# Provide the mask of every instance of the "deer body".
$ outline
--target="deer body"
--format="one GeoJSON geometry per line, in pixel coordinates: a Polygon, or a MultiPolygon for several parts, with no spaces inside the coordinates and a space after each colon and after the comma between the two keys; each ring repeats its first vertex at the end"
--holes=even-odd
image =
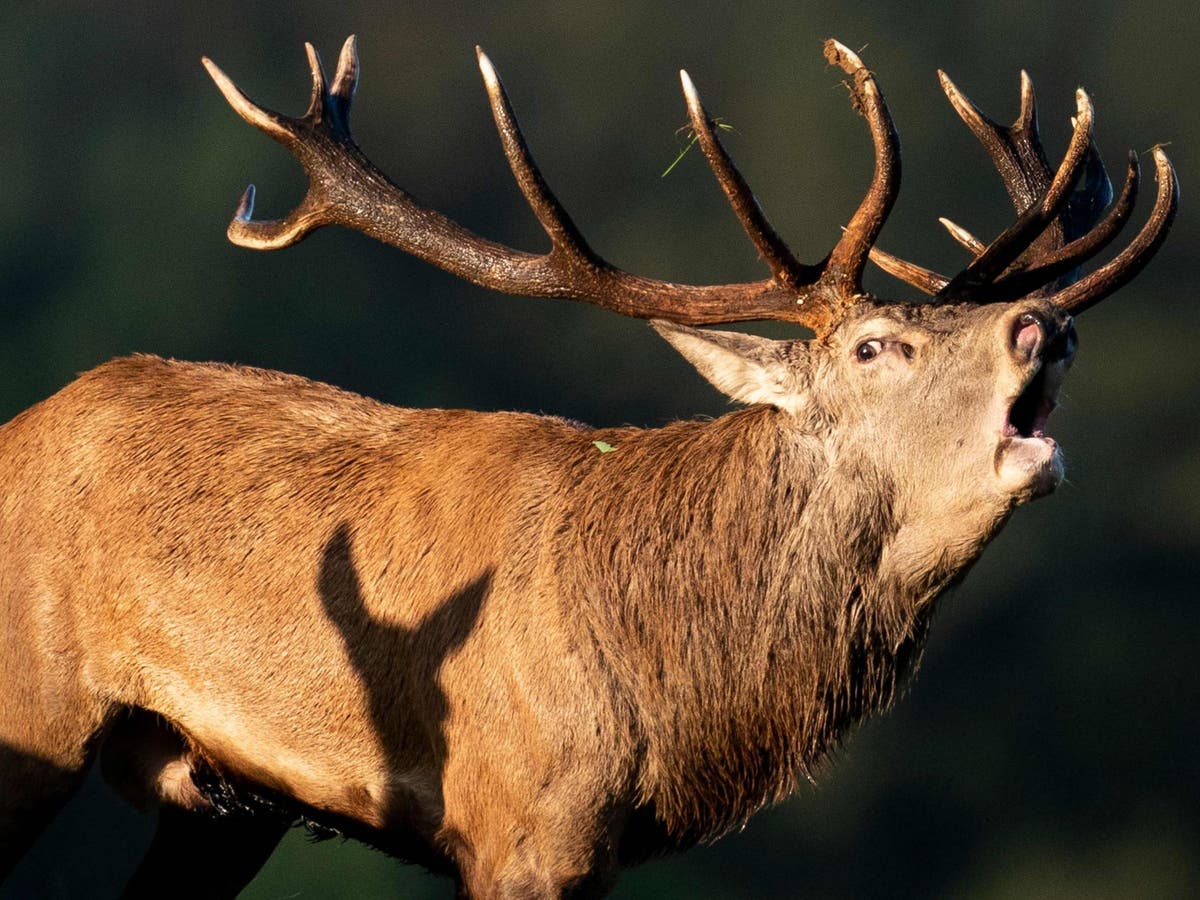
{"type": "MultiPolygon", "coordinates": [[[[479,56],[506,153],[554,248],[538,257],[486,242],[416,202],[372,167],[353,143],[346,124],[359,66],[351,38],[330,90],[312,48],[313,98],[303,120],[256,108],[210,63],[211,74],[240,114],[294,150],[313,177],[308,198],[281,222],[253,222],[249,190],[229,230],[234,241],[263,249],[287,245],[328,220],[353,226],[503,291],[590,299],[629,314],[703,323],[772,316],[812,326],[816,339],[779,341],[658,321],[654,326],[710,383],[747,407],[712,421],[682,421],[657,429],[597,429],[537,415],[392,408],[294,375],[136,356],[99,366],[0,430],[0,879],[99,755],[106,776],[136,804],[161,807],[159,831],[128,892],[161,897],[197,856],[225,860],[189,886],[205,896],[233,895],[251,878],[297,815],[340,829],[456,878],[464,896],[596,895],[611,885],[621,865],[718,836],[786,794],[853,722],[889,702],[918,657],[937,596],[964,573],[1017,505],[1052,491],[1062,478],[1061,455],[1042,431],[1076,347],[1071,316],[1129,280],[1163,240],[1178,194],[1166,155],[1155,151],[1159,190],[1150,220],[1123,254],[1078,282],[1067,277],[1125,224],[1137,188],[1136,158],[1119,201],[1091,233],[1071,234],[1070,191],[1094,157],[1090,105],[1081,91],[1068,158],[1051,174],[1039,147],[1027,83],[1017,126],[1000,129],[946,90],[997,160],[1021,216],[952,280],[880,253],[880,264],[936,296],[933,304],[880,303],[861,290],[860,274],[894,196],[899,163],[895,133],[872,76],[848,49],[829,41],[827,56],[847,72],[877,148],[876,178],[841,240],[820,266],[801,266],[779,240],[721,147],[686,74],[688,108],[705,154],[773,275],[767,283],[698,287],[657,282],[609,267],[586,246],[533,165],[494,69],[479,56]]],[[[1112,198],[1108,178],[1088,178],[1088,209],[1112,198]]]]}
{"type": "Polygon", "coordinates": [[[5,595],[33,610],[6,656],[13,682],[51,662],[59,669],[41,688],[58,708],[44,713],[75,733],[23,745],[73,770],[100,734],[123,731],[128,710],[152,711],[179,733],[178,755],[114,742],[113,778],[136,803],[173,802],[208,811],[212,804],[190,781],[195,765],[211,766],[240,788],[265,792],[447,871],[475,859],[492,882],[520,842],[540,883],[567,884],[599,868],[607,880],[619,855],[632,859],[722,833],[792,786],[852,721],[891,699],[898,676],[915,660],[934,597],[972,560],[1012,506],[998,496],[984,511],[915,506],[895,488],[896,474],[831,430],[829,411],[814,407],[799,416],[768,405],[658,429],[594,429],[535,415],[393,408],[300,378],[236,367],[177,363],[142,355],[102,365],[0,430],[8,499],[0,538],[7,560],[5,595]],[[631,815],[659,824],[621,842],[631,815]],[[611,847],[611,860],[593,859],[596,845],[611,847]]]}

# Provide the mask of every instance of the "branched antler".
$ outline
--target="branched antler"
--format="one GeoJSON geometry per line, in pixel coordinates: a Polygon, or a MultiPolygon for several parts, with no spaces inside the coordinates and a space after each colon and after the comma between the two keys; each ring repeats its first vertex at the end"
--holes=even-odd
{"type": "Polygon", "coordinates": [[[353,35],[344,44],[332,88],[328,88],[320,60],[311,45],[306,45],[312,74],[312,95],[306,114],[295,119],[256,106],[207,57],[203,62],[224,96],[240,116],[284,145],[300,160],[310,180],[305,198],[282,220],[253,220],[254,188],[247,188],[228,231],[234,243],[257,249],[275,249],[293,244],[321,225],[338,224],[364,232],[475,283],[508,293],[585,300],[627,315],[695,324],[771,319],[799,322],[823,335],[837,322],[843,309],[862,298],[861,274],[871,245],[896,197],[899,172],[898,141],[878,85],[857,56],[834,40],[826,43],[826,56],[848,74],[855,106],[867,117],[877,152],[875,175],[867,195],[834,249],[820,265],[801,265],[778,236],[719,141],[690,77],[681,73],[689,114],[706,156],[748,235],[771,269],[772,277],[759,282],[698,286],[649,279],[620,270],[596,255],[551,191],[532,158],[495,68],[480,49],[478,59],[502,145],[518,185],[552,243],[548,254],[532,254],[497,244],[473,233],[412,197],[375,168],[354,143],[347,123],[360,68],[353,35]]]}
{"type": "Polygon", "coordinates": [[[1139,272],[1163,243],[1178,204],[1178,183],[1173,169],[1161,147],[1154,150],[1158,192],[1149,220],[1128,247],[1108,264],[1079,280],[1078,267],[1108,246],[1129,219],[1138,193],[1139,167],[1136,155],[1130,152],[1124,186],[1116,202],[1104,213],[1113,196],[1112,186],[1091,136],[1092,108],[1085,92],[1079,90],[1071,143],[1056,173],[1050,169],[1040,140],[1032,81],[1021,72],[1021,107],[1013,125],[1001,126],[982,113],[942,71],[938,76],[952,105],[989,153],[1018,214],[1018,220],[987,246],[950,221],[941,219],[956,240],[974,254],[970,265],[951,279],[873,248],[870,258],[882,268],[942,302],[995,302],[1043,293],[1068,310],[1080,312],[1109,295],[1139,272]]]}

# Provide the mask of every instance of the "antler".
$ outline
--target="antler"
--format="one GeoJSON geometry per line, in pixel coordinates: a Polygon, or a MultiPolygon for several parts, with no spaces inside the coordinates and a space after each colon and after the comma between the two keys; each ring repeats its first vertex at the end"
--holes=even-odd
{"type": "Polygon", "coordinates": [[[1062,307],[1078,313],[1102,300],[1136,275],[1147,264],[1165,238],[1178,206],[1178,183],[1173,169],[1162,148],[1154,148],[1158,193],[1148,221],[1127,248],[1092,274],[1078,280],[1078,266],[1107,247],[1128,220],[1137,197],[1139,174],[1137,155],[1130,152],[1124,187],[1116,202],[1100,217],[1112,199],[1112,187],[1091,136],[1092,108],[1085,92],[1078,91],[1072,139],[1058,171],[1051,171],[1040,140],[1032,81],[1021,72],[1021,108],[1012,126],[1001,126],[979,110],[940,70],[941,84],[955,110],[981,141],[1001,176],[1018,215],[1017,221],[987,246],[950,221],[941,220],[959,242],[972,252],[974,259],[962,272],[950,279],[874,248],[870,258],[884,269],[942,302],[960,301],[991,302],[1044,293],[1062,307]]]}
{"type": "Polygon", "coordinates": [[[899,179],[898,137],[875,79],[854,53],[835,41],[826,41],[825,56],[848,74],[853,104],[867,118],[876,152],[875,172],[868,193],[831,253],[818,265],[800,264],[769,223],[754,196],[725,151],[688,75],[680,72],[691,122],[705,155],[746,232],[771,269],[772,278],[750,283],[697,286],[656,280],[625,272],[604,261],[590,248],[541,175],[522,136],[501,81],[487,56],[477,48],[479,63],[503,148],[519,187],[549,237],[552,249],[538,256],[489,241],[421,203],[392,182],[363,155],[352,138],[347,121],[360,72],[355,37],[348,37],[342,49],[333,85],[329,88],[316,50],[305,44],[312,73],[312,96],[303,117],[287,117],[255,105],[209,58],[202,61],[223,95],[241,117],[282,144],[298,158],[310,179],[305,198],[283,220],[253,220],[254,187],[247,187],[227,232],[233,243],[256,249],[276,249],[296,243],[324,224],[338,224],[363,232],[477,284],[511,294],[584,300],[629,316],[702,324],[763,319],[787,320],[809,326],[822,337],[863,294],[861,278],[869,250],[896,198],[899,179]]]}

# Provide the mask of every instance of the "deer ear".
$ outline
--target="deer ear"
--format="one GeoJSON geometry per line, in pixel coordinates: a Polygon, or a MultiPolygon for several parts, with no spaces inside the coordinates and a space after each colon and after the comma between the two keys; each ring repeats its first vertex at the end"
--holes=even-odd
{"type": "Polygon", "coordinates": [[[650,324],[664,338],[715,387],[734,401],[750,404],[769,404],[794,413],[804,403],[795,357],[798,342],[773,340],[749,334],[697,329],[662,320],[653,320],[650,324]]]}

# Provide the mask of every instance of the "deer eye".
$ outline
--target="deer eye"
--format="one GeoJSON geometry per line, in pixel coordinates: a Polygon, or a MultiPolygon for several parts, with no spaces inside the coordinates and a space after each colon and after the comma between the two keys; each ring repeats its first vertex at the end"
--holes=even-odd
{"type": "Polygon", "coordinates": [[[883,350],[883,345],[881,341],[876,339],[862,341],[855,350],[855,357],[861,362],[868,362],[875,358],[883,350]]]}

